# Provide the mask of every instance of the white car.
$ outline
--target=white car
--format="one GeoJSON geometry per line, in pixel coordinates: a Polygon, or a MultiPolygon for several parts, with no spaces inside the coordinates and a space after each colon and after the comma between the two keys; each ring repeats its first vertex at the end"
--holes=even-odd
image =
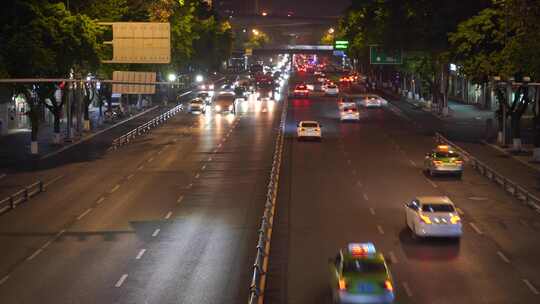
{"type": "Polygon", "coordinates": [[[324,90],[326,95],[337,95],[339,94],[339,90],[338,86],[334,84],[331,84],[326,86],[325,85],[324,90]]]}
{"type": "Polygon", "coordinates": [[[387,101],[379,96],[377,95],[373,95],[369,94],[371,95],[363,95],[361,98],[361,104],[365,107],[369,108],[370,107],[375,107],[379,108],[387,105],[387,101]]]}
{"type": "Polygon", "coordinates": [[[421,196],[414,199],[405,205],[406,219],[407,226],[412,232],[414,236],[425,237],[454,237],[459,238],[462,234],[462,226],[461,219],[452,201],[447,196],[421,196]]]}
{"type": "Polygon", "coordinates": [[[298,123],[297,128],[297,134],[298,140],[309,139],[321,140],[322,138],[321,125],[316,121],[302,121],[298,123]]]}
{"type": "Polygon", "coordinates": [[[199,98],[194,98],[196,99],[191,100],[189,105],[189,109],[191,113],[205,113],[206,111],[206,103],[203,99],[199,98]]]}
{"type": "Polygon", "coordinates": [[[349,106],[347,107],[343,107],[340,112],[340,121],[359,121],[360,119],[359,111],[358,111],[357,107],[353,106],[349,106]]]}

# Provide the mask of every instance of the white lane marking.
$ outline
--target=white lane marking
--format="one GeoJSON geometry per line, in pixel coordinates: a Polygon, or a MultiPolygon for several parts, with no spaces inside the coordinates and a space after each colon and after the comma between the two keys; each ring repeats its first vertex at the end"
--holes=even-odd
{"type": "Polygon", "coordinates": [[[184,197],[183,195],[180,195],[177,200],[177,203],[181,203],[184,197]]]}
{"type": "Polygon", "coordinates": [[[402,282],[403,287],[407,296],[410,297],[414,296],[413,295],[411,290],[407,282],[402,282]]]}
{"type": "Polygon", "coordinates": [[[363,196],[364,200],[368,201],[369,199],[367,195],[368,194],[363,193],[363,196]]]}
{"type": "Polygon", "coordinates": [[[362,187],[363,185],[361,181],[357,181],[357,186],[362,187]]]}
{"type": "Polygon", "coordinates": [[[154,159],[154,157],[152,157],[148,159],[147,162],[149,162],[149,163],[153,161],[154,159]]]}
{"type": "Polygon", "coordinates": [[[456,208],[457,211],[460,216],[463,216],[464,215],[464,211],[460,208],[456,208]]]}
{"type": "Polygon", "coordinates": [[[370,207],[369,210],[372,215],[375,215],[375,209],[370,207]]]}
{"type": "Polygon", "coordinates": [[[501,251],[497,251],[497,255],[506,263],[510,263],[510,261],[501,251]]]}
{"type": "Polygon", "coordinates": [[[55,237],[55,238],[59,238],[60,236],[66,232],[66,231],[67,230],[63,229],[57,233],[55,237]]]}
{"type": "Polygon", "coordinates": [[[536,295],[539,295],[540,293],[536,287],[528,280],[526,279],[522,279],[522,280],[527,286],[531,291],[533,293],[536,295]]]}
{"type": "Polygon", "coordinates": [[[168,219],[172,216],[172,212],[170,210],[165,216],[165,217],[163,218],[168,219]]]}
{"type": "Polygon", "coordinates": [[[198,172],[195,176],[195,179],[197,179],[201,176],[200,175],[198,172]]]}
{"type": "Polygon", "coordinates": [[[159,150],[157,154],[160,155],[164,152],[164,150],[160,150],[160,152],[159,150]]]}
{"type": "Polygon", "coordinates": [[[191,183],[187,185],[186,188],[187,189],[191,189],[193,185],[193,183],[191,183]]]}
{"type": "Polygon", "coordinates": [[[105,199],[105,197],[100,197],[96,202],[96,204],[101,204],[105,199]]]}
{"type": "Polygon", "coordinates": [[[438,188],[437,184],[434,183],[434,182],[429,179],[425,178],[426,181],[435,188],[438,188]]]}
{"type": "Polygon", "coordinates": [[[471,222],[469,223],[473,230],[478,234],[482,235],[484,233],[473,223],[471,222]]]}
{"type": "Polygon", "coordinates": [[[0,174],[0,179],[1,179],[7,176],[7,174],[0,174]]]}
{"type": "Polygon", "coordinates": [[[347,161],[348,166],[349,164],[350,166],[352,162],[349,158],[347,161]]]}
{"type": "Polygon", "coordinates": [[[52,241],[48,240],[50,241],[48,241],[43,245],[40,247],[41,249],[45,250],[47,247],[51,245],[52,241]]]}
{"type": "Polygon", "coordinates": [[[153,232],[152,237],[156,237],[160,232],[160,229],[159,228],[157,229],[153,232]]]}
{"type": "Polygon", "coordinates": [[[110,193],[114,193],[116,191],[120,188],[120,185],[118,184],[116,185],[111,189],[110,193]]]}
{"type": "Polygon", "coordinates": [[[123,274],[120,278],[115,285],[116,289],[117,288],[121,287],[126,279],[127,279],[128,275],[129,274],[123,274]]]}
{"type": "Polygon", "coordinates": [[[416,163],[412,160],[410,160],[411,165],[414,167],[416,167],[416,163]]]}
{"type": "Polygon", "coordinates": [[[381,225],[377,225],[377,229],[380,234],[384,234],[384,231],[381,225]]]}
{"type": "Polygon", "coordinates": [[[209,156],[208,161],[212,161],[212,157],[210,157],[209,156]]]}
{"type": "Polygon", "coordinates": [[[44,187],[47,187],[60,179],[64,177],[64,175],[61,175],[56,177],[44,184],[44,187]]]}
{"type": "Polygon", "coordinates": [[[127,176],[127,180],[129,180],[134,177],[135,174],[131,174],[127,176]]]}
{"type": "Polygon", "coordinates": [[[140,165],[137,169],[137,170],[141,170],[144,169],[144,165],[140,165]]]}
{"type": "Polygon", "coordinates": [[[138,254],[137,253],[136,260],[137,260],[141,259],[144,254],[146,251],[146,249],[141,249],[138,254]]]}
{"type": "Polygon", "coordinates": [[[92,208],[90,208],[88,209],[76,218],[78,219],[76,220],[80,220],[85,216],[92,211],[92,208]]]}
{"type": "Polygon", "coordinates": [[[397,264],[398,262],[397,257],[396,257],[394,252],[392,251],[390,251],[389,254],[390,259],[393,264],[397,264]]]}
{"type": "Polygon", "coordinates": [[[29,259],[29,261],[33,259],[43,251],[44,250],[40,248],[36,250],[32,255],[27,258],[28,261],[29,259]]]}
{"type": "Polygon", "coordinates": [[[206,169],[206,165],[204,165],[201,167],[202,168],[200,169],[204,171],[206,169]]]}
{"type": "Polygon", "coordinates": [[[0,281],[0,285],[4,284],[9,278],[9,275],[5,275],[0,281]]]}

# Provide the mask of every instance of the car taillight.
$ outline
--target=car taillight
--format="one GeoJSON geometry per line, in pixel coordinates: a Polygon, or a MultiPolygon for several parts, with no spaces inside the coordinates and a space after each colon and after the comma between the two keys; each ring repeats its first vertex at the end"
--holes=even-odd
{"type": "Polygon", "coordinates": [[[450,219],[450,220],[452,224],[456,224],[461,221],[461,218],[457,215],[452,215],[450,219]]]}
{"type": "Polygon", "coordinates": [[[393,289],[393,286],[391,281],[390,280],[386,280],[384,283],[384,287],[387,291],[391,291],[392,293],[393,289]]]}
{"type": "Polygon", "coordinates": [[[424,223],[428,224],[432,224],[432,223],[429,217],[424,215],[420,214],[420,218],[424,223]]]}
{"type": "Polygon", "coordinates": [[[442,161],[432,160],[434,161],[432,161],[434,165],[442,165],[442,161]]]}
{"type": "Polygon", "coordinates": [[[305,131],[305,129],[303,128],[299,129],[302,131],[305,131]]]}
{"type": "Polygon", "coordinates": [[[341,278],[340,280],[339,278],[339,289],[342,290],[346,290],[346,283],[345,279],[341,278]]]}
{"type": "Polygon", "coordinates": [[[461,160],[454,160],[454,163],[460,165],[464,162],[461,160]]]}

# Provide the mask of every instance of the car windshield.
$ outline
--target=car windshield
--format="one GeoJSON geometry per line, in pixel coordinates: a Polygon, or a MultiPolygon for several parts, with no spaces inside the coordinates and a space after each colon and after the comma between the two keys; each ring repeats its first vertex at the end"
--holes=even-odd
{"type": "Polygon", "coordinates": [[[302,127],[307,128],[317,128],[318,126],[318,124],[316,123],[305,122],[301,124],[302,127]]]}
{"type": "Polygon", "coordinates": [[[453,205],[449,204],[423,204],[421,209],[422,209],[423,212],[453,212],[455,211],[453,205]]]}
{"type": "Polygon", "coordinates": [[[358,110],[355,108],[344,108],[343,111],[346,112],[355,112],[358,110]]]}
{"type": "Polygon", "coordinates": [[[297,86],[296,89],[299,90],[304,90],[307,88],[304,86],[297,86]]]}
{"type": "Polygon", "coordinates": [[[191,103],[194,104],[202,104],[203,103],[202,100],[192,100],[191,103]]]}
{"type": "Polygon", "coordinates": [[[455,158],[459,157],[459,154],[456,153],[451,151],[446,152],[442,151],[439,151],[435,153],[435,157],[438,158],[455,158]]]}
{"type": "Polygon", "coordinates": [[[208,97],[209,95],[206,93],[199,93],[197,96],[197,97],[204,98],[208,97]]]}
{"type": "Polygon", "coordinates": [[[337,87],[334,85],[328,85],[327,87],[333,89],[337,87]]]}
{"type": "Polygon", "coordinates": [[[359,273],[357,272],[366,273],[385,273],[386,271],[384,264],[380,262],[375,262],[366,260],[358,259],[348,260],[344,262],[343,267],[343,272],[348,273],[359,273]]]}

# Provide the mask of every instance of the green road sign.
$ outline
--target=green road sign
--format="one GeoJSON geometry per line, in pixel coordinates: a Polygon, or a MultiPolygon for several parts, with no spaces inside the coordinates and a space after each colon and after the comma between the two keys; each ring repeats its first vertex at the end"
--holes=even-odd
{"type": "Polygon", "coordinates": [[[334,43],[334,49],[337,50],[344,50],[348,49],[349,41],[343,40],[336,40],[334,43]]]}
{"type": "Polygon", "coordinates": [[[376,65],[377,64],[386,64],[390,65],[395,64],[402,64],[402,50],[386,50],[378,46],[370,46],[370,64],[376,65]]]}

